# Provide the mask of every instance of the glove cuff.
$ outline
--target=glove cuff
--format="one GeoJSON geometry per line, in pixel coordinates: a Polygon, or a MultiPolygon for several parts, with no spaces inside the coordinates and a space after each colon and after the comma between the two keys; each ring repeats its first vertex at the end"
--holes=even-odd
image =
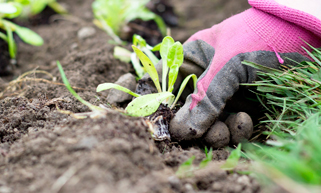
{"type": "Polygon", "coordinates": [[[303,28],[308,30],[320,37],[321,37],[321,20],[314,16],[302,11],[285,6],[280,4],[273,0],[248,0],[249,4],[255,8],[267,13],[271,14],[283,19],[284,20],[295,24],[302,27],[303,28]]]}
{"type": "Polygon", "coordinates": [[[267,45],[271,47],[273,51],[286,53],[293,52],[293,49],[298,50],[299,53],[308,57],[307,53],[301,48],[303,40],[315,47],[321,47],[321,41],[316,41],[321,39],[321,30],[319,37],[313,33],[308,30],[301,27],[293,23],[288,22],[282,18],[273,16],[272,15],[255,8],[252,8],[244,12],[243,17],[246,23],[259,37],[265,41],[267,45]]]}

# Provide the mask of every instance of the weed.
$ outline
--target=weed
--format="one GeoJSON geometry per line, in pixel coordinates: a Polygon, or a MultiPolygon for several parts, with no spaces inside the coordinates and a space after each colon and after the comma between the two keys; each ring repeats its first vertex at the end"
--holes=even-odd
{"type": "Polygon", "coordinates": [[[258,86],[258,98],[267,100],[266,106],[269,113],[265,113],[269,120],[263,121],[269,130],[266,134],[268,139],[267,145],[263,145],[254,143],[250,144],[245,144],[246,153],[251,159],[255,161],[255,171],[267,182],[273,182],[290,192],[320,192],[321,188],[321,144],[320,140],[321,136],[321,116],[320,112],[321,96],[320,90],[321,86],[321,54],[320,50],[310,46],[313,51],[311,52],[304,48],[314,61],[307,61],[290,68],[286,67],[281,70],[268,68],[249,62],[244,62],[244,64],[266,71],[264,72],[259,71],[258,74],[262,81],[256,81],[253,85],[258,86]]]}
{"type": "Polygon", "coordinates": [[[198,166],[194,166],[193,163],[194,159],[195,161],[195,156],[190,157],[189,159],[181,164],[176,172],[176,175],[181,178],[189,177],[193,176],[193,172],[200,169],[205,168],[208,164],[208,163],[212,161],[213,156],[213,152],[212,147],[208,153],[208,150],[206,146],[205,148],[205,153],[206,157],[202,160],[198,166]]]}
{"type": "Polygon", "coordinates": [[[221,166],[222,169],[227,170],[232,170],[236,167],[241,156],[241,144],[239,144],[236,149],[233,150],[230,155],[226,161],[224,165],[221,166]]]}
{"type": "MultiPolygon", "coordinates": [[[[83,113],[73,114],[74,116],[75,117],[80,119],[88,117],[88,116],[92,118],[103,117],[105,116],[106,110],[105,108],[100,107],[93,105],[90,103],[81,98],[72,88],[67,78],[59,61],[57,61],[57,65],[63,81],[66,87],[73,96],[82,103],[88,107],[93,111],[89,113],[83,113]]],[[[72,113],[67,113],[70,114],[72,113]]]]}

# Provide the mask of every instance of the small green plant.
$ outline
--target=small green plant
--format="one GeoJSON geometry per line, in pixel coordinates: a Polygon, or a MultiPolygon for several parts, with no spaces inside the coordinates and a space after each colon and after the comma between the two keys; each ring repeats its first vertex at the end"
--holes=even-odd
{"type": "MultiPolygon", "coordinates": [[[[196,75],[192,74],[186,77],[183,81],[179,89],[178,93],[176,97],[172,94],[174,88],[174,84],[177,78],[179,68],[183,62],[183,47],[181,43],[175,41],[170,37],[168,36],[163,39],[162,45],[161,43],[160,48],[161,55],[163,59],[163,68],[167,67],[168,75],[168,80],[169,84],[167,90],[163,87],[164,92],[162,91],[159,80],[157,71],[154,65],[148,57],[139,49],[133,45],[133,48],[135,52],[140,59],[144,67],[154,82],[157,89],[159,93],[154,93],[145,95],[141,95],[133,92],[126,88],[116,84],[112,83],[105,83],[98,85],[96,91],[98,92],[109,89],[113,88],[114,89],[120,90],[129,94],[137,98],[130,102],[123,113],[132,116],[140,116],[144,117],[152,114],[157,110],[161,103],[163,103],[173,108],[178,100],[189,80],[192,78],[194,83],[195,88],[197,79],[196,75]]],[[[99,107],[93,105],[81,99],[79,95],[71,88],[67,79],[59,62],[57,60],[57,64],[63,80],[68,90],[81,102],[85,105],[89,107],[93,112],[86,114],[92,116],[96,116],[99,114],[103,115],[106,109],[99,107]]],[[[167,86],[163,82],[163,86],[167,86]]],[[[166,81],[166,77],[164,80],[166,81]]]]}
{"type": "Polygon", "coordinates": [[[221,167],[223,170],[233,170],[238,164],[238,162],[241,156],[241,144],[239,144],[236,149],[233,150],[230,155],[226,161],[221,167]]]}
{"type": "Polygon", "coordinates": [[[176,172],[176,175],[181,178],[188,177],[189,177],[193,176],[193,172],[199,169],[205,168],[212,160],[213,156],[213,152],[212,147],[208,153],[208,150],[206,146],[205,148],[205,153],[206,157],[202,160],[198,166],[194,166],[193,163],[195,156],[190,157],[189,159],[181,164],[176,172]]]}
{"type": "Polygon", "coordinates": [[[81,98],[73,89],[70,84],[67,78],[59,61],[57,61],[57,65],[63,81],[66,87],[73,96],[83,104],[87,106],[92,112],[87,113],[83,113],[73,114],[74,116],[75,117],[80,119],[88,117],[88,116],[92,118],[101,117],[105,116],[106,110],[104,108],[93,105],[90,103],[81,98]]]}
{"type": "MultiPolygon", "coordinates": [[[[127,62],[131,62],[135,70],[137,77],[137,79],[141,79],[146,72],[144,68],[140,63],[136,53],[128,50],[119,46],[115,46],[114,51],[114,57],[122,61],[127,62]]],[[[133,44],[143,52],[149,57],[153,64],[157,64],[160,60],[155,56],[153,52],[158,51],[159,51],[161,43],[153,47],[147,44],[146,42],[141,36],[134,34],[133,37],[133,44]]]]}
{"type": "Polygon", "coordinates": [[[201,162],[199,165],[199,168],[203,168],[207,166],[209,162],[210,163],[212,161],[213,157],[213,150],[211,147],[209,152],[206,146],[205,148],[205,156],[206,156],[201,162]]]}
{"type": "Polygon", "coordinates": [[[92,5],[93,11],[95,18],[94,23],[99,27],[106,31],[113,39],[117,43],[123,43],[119,37],[120,32],[127,24],[127,23],[136,19],[141,19],[145,21],[154,20],[157,24],[163,35],[165,36],[166,32],[166,26],[161,17],[148,10],[145,6],[150,0],[95,0],[92,5]]]}
{"type": "Polygon", "coordinates": [[[181,164],[176,172],[176,175],[181,178],[188,177],[194,176],[193,175],[193,170],[194,172],[197,168],[193,166],[193,162],[196,157],[194,156],[191,157],[186,161],[181,164]]]}
{"type": "Polygon", "coordinates": [[[67,10],[56,1],[58,0],[7,0],[14,2],[19,3],[23,6],[21,15],[19,16],[22,18],[27,18],[31,16],[36,15],[42,12],[47,6],[49,7],[57,13],[62,14],[66,14],[67,12],[67,10]]]}
{"type": "Polygon", "coordinates": [[[43,43],[43,39],[37,34],[31,30],[27,28],[19,26],[8,20],[6,19],[12,19],[18,17],[21,13],[23,7],[20,3],[14,2],[6,2],[4,3],[0,3],[0,29],[2,29],[7,33],[4,33],[0,32],[0,38],[7,42],[8,44],[9,53],[11,58],[14,59],[16,58],[16,44],[13,37],[13,32],[14,32],[26,43],[36,46],[41,46],[43,43]]]}
{"type": "Polygon", "coordinates": [[[192,74],[186,77],[183,81],[180,87],[176,98],[172,93],[178,74],[179,68],[183,62],[183,45],[179,42],[175,42],[171,37],[167,36],[163,40],[160,46],[160,52],[162,60],[162,65],[163,69],[162,74],[162,88],[159,81],[159,77],[153,62],[140,49],[134,45],[132,47],[135,53],[136,53],[144,67],[144,68],[151,78],[154,83],[158,93],[155,93],[142,96],[138,94],[129,91],[128,89],[112,83],[106,83],[98,85],[97,92],[113,88],[120,90],[132,95],[137,98],[130,102],[125,110],[129,115],[134,116],[147,116],[155,112],[158,108],[161,103],[167,105],[171,108],[173,108],[178,100],[184,89],[189,80],[192,78],[194,82],[194,88],[196,87],[196,83],[197,79],[196,75],[192,74]],[[168,87],[166,84],[166,80],[168,76],[168,87]]]}

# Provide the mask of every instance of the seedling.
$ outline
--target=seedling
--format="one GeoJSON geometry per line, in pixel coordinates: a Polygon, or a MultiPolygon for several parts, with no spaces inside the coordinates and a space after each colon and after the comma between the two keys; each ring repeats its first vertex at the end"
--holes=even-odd
{"type": "MultiPolygon", "coordinates": [[[[189,80],[192,78],[194,83],[194,87],[195,89],[197,79],[196,75],[192,74],[186,77],[183,81],[176,97],[172,93],[174,88],[174,84],[177,78],[179,68],[183,62],[183,47],[181,43],[175,42],[171,37],[166,36],[160,46],[160,50],[163,61],[163,68],[168,69],[162,72],[168,73],[168,80],[169,84],[167,89],[165,83],[161,84],[166,87],[161,88],[157,71],[152,61],[138,48],[134,44],[132,47],[139,58],[145,69],[155,84],[158,91],[159,92],[145,95],[141,95],[133,92],[126,88],[113,83],[105,83],[98,85],[96,91],[98,92],[113,88],[127,93],[137,98],[130,102],[123,113],[131,116],[142,117],[148,116],[156,112],[160,105],[161,104],[167,105],[171,108],[175,107],[175,105],[189,80]]],[[[152,136],[155,140],[162,140],[170,138],[168,130],[168,124],[164,124],[162,115],[151,118],[151,120],[146,122],[149,125],[152,136]]],[[[60,64],[57,62],[61,74],[65,84],[71,93],[81,102],[89,107],[94,112],[88,113],[92,116],[93,115],[97,116],[100,112],[103,116],[106,112],[106,109],[102,109],[101,107],[97,107],[85,101],[78,96],[76,92],[72,90],[64,74],[60,64]]],[[[165,78],[163,82],[166,81],[166,75],[165,78]]]]}
{"type": "Polygon", "coordinates": [[[183,45],[179,42],[175,42],[171,37],[167,36],[163,40],[160,47],[160,52],[162,59],[163,71],[163,75],[162,88],[159,81],[159,77],[153,62],[149,58],[149,57],[142,52],[137,46],[133,45],[132,47],[135,52],[143,65],[145,70],[149,74],[157,89],[158,93],[155,93],[142,96],[136,93],[128,92],[128,89],[112,83],[106,83],[98,85],[97,92],[113,88],[120,90],[132,95],[137,98],[130,102],[125,110],[129,115],[134,116],[146,116],[150,115],[156,111],[161,103],[162,103],[168,106],[172,109],[175,105],[189,80],[192,78],[194,82],[194,88],[196,87],[196,83],[197,79],[196,75],[192,74],[186,77],[183,81],[180,87],[176,98],[172,93],[178,74],[179,68],[183,62],[183,45]],[[168,87],[166,87],[166,78],[168,74],[168,87]]]}
{"type": "Polygon", "coordinates": [[[203,168],[207,166],[210,161],[211,163],[213,156],[213,150],[211,147],[209,152],[206,146],[205,148],[205,156],[206,156],[201,162],[199,165],[199,168],[203,168]]]}
{"type": "MultiPolygon", "coordinates": [[[[144,68],[140,63],[136,53],[128,50],[124,48],[117,46],[115,46],[114,51],[114,57],[122,61],[127,62],[131,62],[135,70],[137,77],[137,79],[141,79],[142,77],[146,72],[144,68]]],[[[160,44],[157,45],[153,47],[147,44],[145,40],[140,36],[135,34],[134,36],[133,34],[133,44],[143,52],[149,57],[153,64],[157,64],[160,60],[155,56],[153,52],[155,51],[159,51],[160,47],[160,44]]]]}
{"type": "Polygon", "coordinates": [[[202,160],[198,166],[194,166],[193,163],[193,162],[196,157],[194,156],[191,157],[186,161],[181,164],[176,172],[176,175],[181,178],[184,178],[193,176],[193,172],[200,169],[204,168],[212,161],[213,155],[213,151],[212,147],[208,153],[208,150],[205,146],[205,153],[206,157],[202,160]]]}
{"type": "Polygon", "coordinates": [[[127,24],[127,23],[136,19],[141,19],[145,21],[154,20],[157,24],[164,37],[166,33],[166,26],[164,22],[161,17],[150,11],[144,6],[151,0],[130,0],[132,1],[126,0],[95,0],[92,5],[93,11],[95,18],[94,23],[99,27],[106,31],[113,39],[117,43],[123,43],[119,37],[121,31],[127,24]]]}
{"type": "Polygon", "coordinates": [[[58,0],[13,0],[14,2],[21,3],[23,6],[22,12],[20,16],[22,18],[27,18],[31,16],[36,15],[42,12],[47,6],[49,7],[57,13],[62,14],[66,14],[67,12],[67,10],[56,1],[58,0]]]}
{"type": "Polygon", "coordinates": [[[229,171],[234,169],[238,164],[238,162],[241,156],[241,144],[239,144],[236,149],[233,150],[230,155],[226,161],[224,165],[223,165],[220,167],[224,170],[229,170],[229,171]]]}
{"type": "Polygon", "coordinates": [[[16,44],[13,37],[13,32],[14,32],[26,43],[36,46],[41,46],[43,43],[43,39],[37,34],[31,30],[27,28],[17,25],[12,22],[5,19],[6,18],[11,19],[15,18],[20,15],[22,10],[22,6],[20,3],[14,2],[10,2],[8,3],[0,3],[0,28],[7,32],[5,33],[7,34],[0,32],[0,38],[7,42],[8,44],[9,53],[11,58],[14,59],[16,58],[16,44]]]}
{"type": "MultiPolygon", "coordinates": [[[[81,98],[73,89],[70,84],[67,78],[59,61],[57,61],[57,65],[63,81],[66,87],[72,95],[82,103],[88,107],[93,111],[88,113],[83,113],[73,114],[74,116],[75,117],[80,119],[88,117],[88,116],[92,118],[103,117],[106,115],[106,109],[104,108],[93,105],[90,103],[81,98]]],[[[67,113],[70,114],[72,113],[67,113]]]]}

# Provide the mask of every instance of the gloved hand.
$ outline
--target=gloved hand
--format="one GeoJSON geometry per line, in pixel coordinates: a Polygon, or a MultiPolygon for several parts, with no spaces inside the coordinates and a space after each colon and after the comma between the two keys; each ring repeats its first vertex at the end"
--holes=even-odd
{"type": "Polygon", "coordinates": [[[209,142],[213,141],[209,135],[216,132],[209,131],[212,126],[224,108],[227,100],[230,99],[239,88],[239,83],[250,83],[256,79],[256,69],[240,64],[245,60],[257,63],[267,67],[278,68],[282,63],[286,64],[295,65],[289,58],[298,62],[309,60],[308,56],[300,46],[307,47],[306,42],[315,47],[321,47],[321,21],[316,17],[305,12],[290,8],[280,4],[273,0],[248,0],[253,7],[218,24],[209,29],[204,30],[197,33],[190,37],[184,45],[184,55],[185,60],[180,69],[186,74],[195,73],[193,70],[198,69],[197,71],[204,71],[198,79],[197,88],[194,93],[187,97],[186,103],[177,113],[170,124],[170,131],[171,137],[179,140],[189,140],[202,137],[209,142]],[[195,65],[194,69],[189,71],[191,64],[195,65]]]}
{"type": "MultiPolygon", "coordinates": [[[[218,24],[209,29],[200,31],[192,36],[183,44],[184,50],[184,62],[180,69],[178,77],[174,87],[174,92],[179,86],[182,80],[188,75],[193,73],[198,76],[197,88],[194,93],[188,96],[184,105],[176,114],[170,124],[170,131],[171,137],[179,141],[201,138],[208,144],[216,148],[222,147],[231,140],[233,144],[237,143],[241,140],[240,136],[232,136],[233,132],[240,134],[247,138],[250,137],[249,133],[251,130],[248,116],[243,113],[239,113],[233,117],[227,119],[226,124],[220,122],[216,122],[219,116],[222,112],[228,100],[238,91],[240,83],[250,83],[256,79],[256,70],[240,63],[245,60],[257,63],[267,67],[278,68],[280,64],[297,65],[292,61],[302,62],[310,59],[306,52],[300,46],[308,47],[306,42],[315,47],[321,47],[321,17],[319,11],[313,11],[309,14],[298,10],[301,6],[291,6],[297,9],[295,9],[279,4],[280,0],[249,0],[249,4],[253,7],[218,24]],[[226,140],[226,135],[228,138],[231,133],[230,139],[226,140]],[[226,125],[232,128],[227,129],[226,125]],[[240,120],[248,120],[243,122],[240,120]]],[[[152,82],[147,73],[139,83],[136,91],[142,94],[146,94],[156,91],[152,82]]],[[[161,62],[156,67],[159,73],[161,73],[161,62]]],[[[293,3],[291,1],[284,1],[285,5],[293,3]]],[[[193,90],[189,89],[186,93],[190,94],[193,90]]],[[[317,2],[321,5],[321,0],[317,2]]]]}

